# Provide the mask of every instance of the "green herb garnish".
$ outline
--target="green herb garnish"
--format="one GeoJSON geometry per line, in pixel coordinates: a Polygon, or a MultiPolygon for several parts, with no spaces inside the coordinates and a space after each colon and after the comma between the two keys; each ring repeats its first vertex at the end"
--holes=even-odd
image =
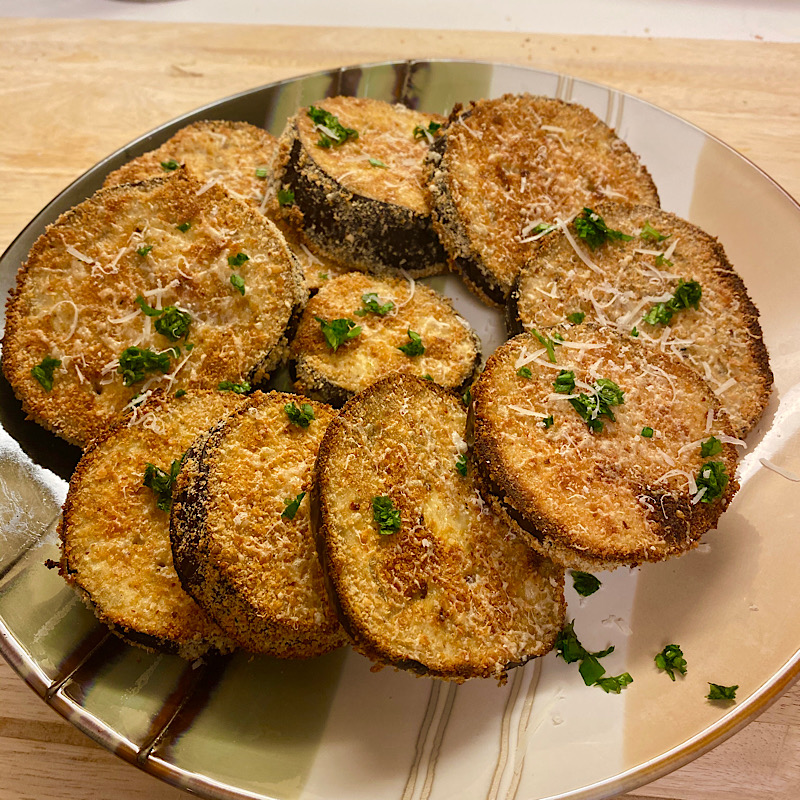
{"type": "Polygon", "coordinates": [[[421,336],[417,333],[409,329],[406,331],[410,341],[404,345],[396,347],[409,357],[413,357],[421,355],[425,353],[425,347],[422,343],[421,336]]]}
{"type": "Polygon", "coordinates": [[[137,249],[136,252],[139,256],[144,257],[150,252],[152,251],[153,247],[152,245],[146,245],[148,246],[143,246],[137,249]]]}
{"type": "Polygon", "coordinates": [[[356,130],[343,126],[337,117],[326,110],[312,105],[308,109],[307,113],[315,125],[320,135],[317,146],[327,149],[333,146],[340,146],[349,139],[357,139],[359,135],[356,130]]]}
{"type": "Polygon", "coordinates": [[[615,649],[613,645],[602,651],[592,653],[586,650],[579,641],[574,631],[574,621],[566,624],[556,639],[555,648],[558,655],[563,658],[566,663],[573,663],[580,660],[579,671],[586,685],[595,685],[607,692],[619,693],[621,689],[634,681],[628,673],[615,677],[603,677],[606,672],[598,660],[612,653],[615,649]]]}
{"type": "Polygon", "coordinates": [[[547,429],[554,425],[554,419],[553,414],[549,416],[542,419],[542,423],[545,429],[547,429]]]}
{"type": "Polygon", "coordinates": [[[189,230],[191,226],[191,222],[190,221],[186,221],[176,225],[176,228],[180,231],[185,233],[189,230]]]}
{"type": "Polygon", "coordinates": [[[217,389],[220,391],[228,391],[242,395],[247,394],[251,389],[251,384],[245,381],[240,383],[237,383],[229,380],[225,380],[218,383],[217,389]]]}
{"type": "Polygon", "coordinates": [[[249,261],[249,256],[242,252],[238,252],[235,256],[228,256],[227,261],[228,265],[232,268],[237,268],[242,266],[245,262],[249,261]]]}
{"type": "Polygon", "coordinates": [[[471,387],[467,387],[467,388],[464,392],[461,397],[462,404],[467,407],[472,403],[471,387]]]}
{"type": "Polygon", "coordinates": [[[370,312],[384,317],[395,305],[391,300],[381,305],[378,295],[374,292],[370,292],[362,295],[362,303],[364,307],[354,312],[357,316],[364,316],[370,312]]]}
{"type": "Polygon", "coordinates": [[[633,682],[633,679],[629,673],[625,672],[618,676],[602,678],[598,679],[595,684],[601,688],[607,693],[614,693],[619,694],[624,687],[633,682]]]}
{"type": "Polygon", "coordinates": [[[646,241],[659,242],[663,241],[671,236],[671,234],[662,234],[655,229],[648,220],[645,224],[639,234],[640,238],[646,241]]]}
{"type": "Polygon", "coordinates": [[[463,476],[467,476],[468,466],[466,457],[461,453],[457,458],[455,464],[457,471],[463,476]]]}
{"type": "Polygon", "coordinates": [[[356,326],[354,322],[347,318],[335,319],[327,323],[323,318],[315,317],[316,321],[320,324],[322,333],[327,343],[334,352],[344,343],[358,336],[362,330],[361,326],[356,326]]]}
{"type": "Polygon", "coordinates": [[[638,329],[634,326],[631,331],[631,334],[629,334],[633,337],[638,337],[639,335],[638,329]]]}
{"type": "Polygon", "coordinates": [[[158,309],[150,306],[143,297],[141,294],[136,296],[134,303],[139,306],[142,311],[146,316],[155,317],[161,315],[163,309],[158,309]]]}
{"type": "Polygon", "coordinates": [[[257,168],[255,171],[255,176],[258,178],[262,179],[268,177],[268,170],[265,168],[257,168]]]}
{"type": "Polygon", "coordinates": [[[573,224],[580,238],[584,239],[591,249],[595,250],[609,240],[628,241],[634,238],[618,230],[608,228],[603,218],[591,209],[584,207],[582,213],[576,217],[573,224]]]}
{"type": "Polygon", "coordinates": [[[181,310],[174,306],[169,306],[161,312],[159,317],[155,320],[154,325],[156,331],[174,342],[187,336],[192,319],[189,313],[181,310]]]}
{"type": "Polygon", "coordinates": [[[725,464],[722,462],[711,461],[704,464],[695,480],[698,489],[706,488],[701,498],[701,502],[708,503],[712,502],[722,495],[729,480],[727,473],[725,464]]]}
{"type": "Polygon", "coordinates": [[[245,284],[244,280],[241,276],[237,274],[230,275],[230,282],[235,289],[243,296],[245,295],[245,284]]]}
{"type": "Polygon", "coordinates": [[[323,281],[327,281],[329,278],[328,273],[324,272],[319,272],[318,274],[318,278],[323,281]]]}
{"type": "Polygon", "coordinates": [[[652,306],[647,313],[643,314],[643,320],[651,325],[668,324],[671,320],[674,312],[667,303],[661,302],[652,306]]]}
{"type": "Polygon", "coordinates": [[[288,206],[294,204],[295,198],[295,193],[291,190],[279,189],[277,193],[277,199],[280,206],[283,207],[288,206]]]}
{"type": "Polygon", "coordinates": [[[150,372],[160,372],[165,375],[170,369],[170,357],[168,352],[157,353],[149,348],[141,348],[133,346],[125,349],[119,357],[118,373],[122,375],[124,386],[130,386],[144,379],[145,375],[150,372]]]}
{"type": "Polygon", "coordinates": [[[585,318],[585,312],[579,312],[581,311],[572,313],[567,316],[567,320],[571,323],[577,325],[581,324],[585,318]]]}
{"type": "Polygon", "coordinates": [[[48,392],[52,390],[54,381],[54,370],[62,365],[62,361],[48,355],[44,357],[42,361],[31,369],[31,374],[33,378],[37,380],[44,389],[48,392]]]}
{"type": "Polygon", "coordinates": [[[655,663],[659,669],[667,672],[672,681],[675,681],[675,672],[685,675],[687,671],[687,663],[679,646],[675,644],[669,644],[659,653],[654,658],[655,663]]]}
{"type": "Polygon", "coordinates": [[[434,133],[442,127],[441,124],[431,121],[427,127],[417,126],[413,129],[413,137],[417,140],[425,138],[427,139],[432,138],[434,133]]]}
{"type": "Polygon", "coordinates": [[[284,409],[290,422],[295,425],[302,428],[308,428],[310,423],[315,417],[313,407],[307,403],[302,403],[299,407],[293,402],[284,405],[284,409]]]}
{"type": "Polygon", "coordinates": [[[175,398],[180,398],[186,395],[186,393],[187,393],[185,389],[181,388],[182,389],[178,389],[175,393],[175,398]]]}
{"type": "Polygon", "coordinates": [[[541,334],[535,329],[531,329],[531,332],[546,349],[549,361],[552,363],[556,362],[554,347],[557,342],[541,334]]]}
{"type": "Polygon", "coordinates": [[[554,391],[558,393],[567,394],[573,393],[575,389],[575,378],[574,371],[561,370],[553,383],[554,391]]]}
{"type": "Polygon", "coordinates": [[[655,304],[642,318],[651,325],[664,324],[669,324],[675,312],[691,307],[698,308],[702,293],[701,285],[695,280],[686,282],[681,279],[672,297],[668,301],[655,304]]]}
{"type": "Polygon", "coordinates": [[[288,498],[284,500],[285,508],[281,515],[281,518],[292,520],[295,516],[303,499],[307,493],[305,491],[298,494],[294,499],[288,498]]]}
{"type": "Polygon", "coordinates": [[[388,169],[388,166],[384,162],[379,159],[375,158],[369,158],[369,164],[374,167],[379,168],[388,169]]]}
{"type": "Polygon", "coordinates": [[[396,508],[391,498],[387,496],[377,496],[372,499],[373,514],[374,520],[378,525],[378,532],[383,535],[389,535],[398,532],[401,526],[401,519],[400,510],[396,508]]]}
{"type": "Polygon", "coordinates": [[[577,570],[571,570],[571,575],[573,579],[573,586],[575,590],[580,596],[585,597],[592,595],[601,587],[601,581],[593,575],[589,573],[577,570]]]}
{"type": "Polygon", "coordinates": [[[146,463],[146,467],[143,478],[143,485],[152,490],[156,497],[156,504],[159,509],[163,511],[169,511],[171,506],[173,485],[180,468],[181,460],[173,460],[169,471],[165,471],[151,463],[146,463]]]}
{"type": "Polygon", "coordinates": [[[176,170],[180,167],[179,163],[173,159],[162,162],[160,164],[163,170],[168,172],[176,170]]]}
{"type": "Polygon", "coordinates": [[[701,456],[705,458],[717,455],[722,452],[722,442],[717,438],[712,435],[709,439],[701,443],[701,456]]]}
{"type": "Polygon", "coordinates": [[[532,373],[529,367],[523,366],[518,369],[516,373],[519,377],[530,379],[532,378],[532,373]]]}
{"type": "Polygon", "coordinates": [[[709,682],[710,690],[706,698],[710,700],[734,700],[736,695],[736,691],[739,687],[738,685],[728,686],[723,686],[709,682]]]}
{"type": "Polygon", "coordinates": [[[594,386],[595,394],[591,396],[581,393],[578,398],[571,398],[569,402],[587,424],[592,432],[599,433],[604,429],[604,424],[600,417],[604,417],[613,422],[616,418],[610,407],[612,406],[624,404],[624,394],[614,382],[607,379],[599,378],[594,386]]]}
{"type": "Polygon", "coordinates": [[[643,428],[641,432],[641,436],[645,438],[652,438],[654,435],[654,429],[648,426],[643,428]]]}

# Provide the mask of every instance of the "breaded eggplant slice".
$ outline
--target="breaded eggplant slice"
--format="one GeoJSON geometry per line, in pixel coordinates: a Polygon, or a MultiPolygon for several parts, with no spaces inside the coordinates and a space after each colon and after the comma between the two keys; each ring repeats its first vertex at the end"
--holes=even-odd
{"type": "Polygon", "coordinates": [[[307,297],[301,272],[277,228],[257,211],[230,197],[217,185],[200,192],[200,184],[178,170],[169,177],[104,189],[60,217],[35,243],[9,297],[3,351],[3,370],[28,416],[69,441],[83,447],[133,398],[156,388],[216,388],[222,381],[260,383],[285,359],[289,337],[307,297]]]}
{"type": "Polygon", "coordinates": [[[174,562],[184,588],[238,645],[248,651],[283,658],[305,658],[320,655],[346,643],[347,639],[327,595],[309,521],[309,504],[305,496],[310,488],[312,470],[322,436],[335,412],[328,406],[289,394],[256,392],[239,409],[195,441],[187,453],[176,483],[171,519],[171,537],[174,562]]]}
{"type": "Polygon", "coordinates": [[[334,97],[300,110],[290,118],[280,139],[274,177],[277,196],[287,221],[301,229],[317,250],[351,268],[378,274],[396,274],[403,269],[416,278],[446,270],[446,255],[432,226],[429,199],[421,176],[432,123],[434,128],[445,119],[369,98],[334,97]]]}
{"type": "Polygon", "coordinates": [[[558,218],[571,219],[581,208],[609,197],[658,206],[657,190],[646,168],[614,132],[585,107],[550,98],[522,94],[478,101],[463,111],[457,107],[433,144],[427,161],[429,187],[432,195],[434,224],[451,262],[477,296],[490,305],[503,306],[512,288],[518,272],[541,231],[558,218]]]}
{"type": "Polygon", "coordinates": [[[108,175],[104,183],[105,187],[136,182],[164,175],[176,170],[181,166],[204,186],[215,182],[235,197],[259,209],[279,227],[303,271],[309,290],[317,289],[325,280],[324,275],[334,276],[344,270],[320,254],[312,251],[300,232],[285,224],[275,198],[271,179],[273,163],[277,150],[277,139],[263,129],[244,122],[207,120],[193,123],[181,129],[160,147],[134,159],[108,175]]]}
{"type": "Polygon", "coordinates": [[[534,548],[565,566],[589,571],[663,560],[691,549],[705,532],[714,527],[738,487],[735,477],[737,458],[731,424],[713,392],[697,374],[679,361],[608,329],[585,323],[564,333],[564,342],[552,339],[560,333],[553,329],[521,334],[496,349],[472,390],[474,457],[484,498],[513,525],[525,532],[534,548]]]}
{"type": "Polygon", "coordinates": [[[432,383],[409,375],[395,374],[379,381],[352,399],[325,432],[316,465],[312,498],[312,520],[331,596],[336,599],[341,621],[359,651],[376,662],[459,682],[471,677],[504,678],[506,670],[550,651],[564,620],[563,571],[539,556],[484,504],[476,488],[464,438],[467,413],[459,399],[432,383]]]}
{"type": "Polygon", "coordinates": [[[228,652],[235,644],[184,590],[174,569],[169,535],[171,479],[191,441],[245,401],[238,394],[213,390],[197,390],[178,398],[157,391],[144,405],[117,421],[86,449],[72,477],[58,530],[62,549],[60,573],[75,588],[103,622],[128,643],[193,659],[209,651],[228,652]],[[160,472],[144,486],[149,464],[160,472]]]}
{"type": "Polygon", "coordinates": [[[426,377],[446,388],[461,393],[473,380],[481,361],[480,341],[466,320],[455,311],[450,300],[424,285],[395,278],[380,278],[354,272],[329,281],[309,302],[304,311],[289,353],[297,376],[295,389],[299,392],[325,401],[339,407],[351,396],[391,372],[399,371],[426,377]],[[348,338],[339,345],[337,340],[329,341],[332,326],[348,327],[348,338]]]}
{"type": "Polygon", "coordinates": [[[531,327],[548,327],[582,318],[614,327],[623,335],[634,335],[651,347],[681,358],[710,384],[731,419],[735,435],[742,438],[755,426],[769,399],[773,378],[756,308],[741,279],[728,260],[721,244],[702,230],[675,215],[650,207],[604,203],[592,209],[605,226],[633,238],[626,240],[608,238],[592,247],[586,212],[564,228],[548,235],[522,270],[508,307],[512,334],[531,327]]]}
{"type": "Polygon", "coordinates": [[[278,141],[267,131],[248,123],[223,120],[204,120],[192,123],[181,129],[159,147],[133,159],[107,176],[103,187],[137,182],[166,175],[183,167],[203,185],[211,182],[220,184],[232,195],[251,204],[261,206],[270,185],[269,179],[278,141]]]}

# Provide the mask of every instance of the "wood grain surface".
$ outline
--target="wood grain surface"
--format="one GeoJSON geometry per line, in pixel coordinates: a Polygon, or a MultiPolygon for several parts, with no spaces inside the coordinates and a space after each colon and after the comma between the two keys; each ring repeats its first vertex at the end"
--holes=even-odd
{"type": "MultiPolygon", "coordinates": [[[[0,19],[0,250],[4,249],[42,206],[81,173],[109,153],[157,125],[198,106],[268,82],[325,68],[387,59],[448,57],[502,61],[565,73],[611,86],[648,100],[691,121],[746,155],[794,196],[800,198],[800,45],[790,44],[434,31],[300,28],[254,26],[0,19]]],[[[126,764],[99,747],[55,713],[0,658],[0,800],[54,799],[176,800],[187,795],[126,764]]],[[[800,797],[800,689],[797,685],[750,725],[706,755],[674,773],[625,796],[630,800],[796,800],[800,797]]]]}

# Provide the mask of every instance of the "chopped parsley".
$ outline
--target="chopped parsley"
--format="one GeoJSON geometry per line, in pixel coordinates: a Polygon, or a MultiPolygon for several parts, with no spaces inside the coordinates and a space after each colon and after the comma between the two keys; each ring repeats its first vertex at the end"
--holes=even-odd
{"type": "Polygon", "coordinates": [[[574,371],[561,370],[553,383],[554,391],[558,393],[567,394],[573,393],[575,389],[575,378],[574,371]]]}
{"type": "Polygon", "coordinates": [[[574,631],[574,621],[566,624],[556,639],[555,648],[558,655],[563,658],[566,663],[573,663],[580,660],[579,671],[585,684],[598,686],[606,692],[620,693],[621,689],[634,681],[628,672],[616,677],[604,677],[605,670],[598,660],[612,653],[615,649],[613,645],[602,651],[592,653],[586,650],[579,641],[574,631]]]}
{"type": "Polygon", "coordinates": [[[157,317],[162,313],[162,309],[158,309],[150,306],[143,297],[141,294],[136,296],[134,303],[139,306],[142,311],[146,316],[153,317],[157,317]]]}
{"type": "Polygon", "coordinates": [[[316,321],[320,324],[322,333],[327,343],[334,352],[344,343],[356,337],[361,333],[362,327],[356,326],[354,322],[347,318],[335,319],[328,322],[319,317],[315,317],[316,321]]]}
{"type": "Polygon", "coordinates": [[[633,337],[638,337],[639,335],[638,329],[634,326],[631,331],[631,334],[629,334],[633,337]]]}
{"type": "Polygon", "coordinates": [[[163,470],[151,463],[147,462],[143,478],[143,485],[152,490],[156,497],[156,504],[159,509],[163,511],[169,511],[171,506],[173,485],[180,468],[181,459],[172,461],[169,471],[163,470]]]}
{"type": "Polygon", "coordinates": [[[235,289],[243,296],[245,295],[245,284],[244,280],[241,276],[237,274],[233,274],[230,278],[230,282],[235,289]]]}
{"type": "Polygon", "coordinates": [[[187,336],[192,319],[190,314],[177,308],[176,306],[169,306],[161,312],[159,317],[155,320],[154,325],[157,332],[174,342],[187,336]]]}
{"type": "Polygon", "coordinates": [[[255,171],[255,177],[262,179],[268,177],[268,172],[267,168],[257,168],[255,171]]]}
{"type": "Polygon", "coordinates": [[[359,316],[364,316],[370,312],[384,317],[394,307],[394,303],[390,300],[382,305],[376,292],[371,292],[362,295],[362,300],[363,308],[353,312],[359,316]]]}
{"type": "Polygon", "coordinates": [[[242,266],[245,262],[249,261],[249,256],[242,252],[238,252],[235,256],[228,256],[227,261],[228,265],[232,268],[237,268],[242,266]]]}
{"type": "Polygon", "coordinates": [[[654,435],[654,429],[648,426],[643,428],[641,432],[641,436],[645,438],[652,438],[654,435]]]}
{"type": "Polygon", "coordinates": [[[324,272],[319,272],[318,274],[318,278],[322,281],[327,281],[329,278],[328,273],[324,272]]]}
{"type": "Polygon", "coordinates": [[[581,393],[578,398],[571,398],[569,402],[589,427],[593,433],[599,433],[605,428],[600,416],[614,422],[616,418],[610,406],[624,404],[624,394],[617,384],[607,379],[599,378],[594,387],[595,393],[591,396],[581,393]]]}
{"type": "Polygon", "coordinates": [[[134,346],[125,349],[119,356],[118,372],[123,378],[124,386],[130,386],[144,379],[148,372],[160,372],[165,375],[170,369],[170,359],[169,352],[157,353],[149,348],[141,348],[134,346]]]}
{"type": "Polygon", "coordinates": [[[413,357],[421,355],[425,353],[425,347],[422,343],[421,336],[417,333],[409,329],[408,328],[407,333],[410,341],[403,345],[396,347],[409,357],[413,357]]]}
{"type": "Polygon", "coordinates": [[[709,682],[710,691],[705,697],[710,700],[734,700],[736,695],[736,691],[739,687],[738,685],[728,686],[724,686],[709,682]]]}
{"type": "Polygon", "coordinates": [[[295,516],[303,499],[306,494],[305,490],[297,495],[294,499],[288,498],[284,500],[285,507],[280,518],[292,520],[295,516]]]}
{"type": "Polygon", "coordinates": [[[302,428],[308,428],[310,423],[315,417],[313,407],[307,403],[302,403],[299,407],[293,402],[284,405],[284,409],[290,422],[295,425],[302,428]]]}
{"type": "Polygon", "coordinates": [[[534,235],[543,234],[555,229],[557,226],[551,223],[543,223],[545,222],[537,224],[533,229],[527,232],[534,235]]]}
{"type": "Polygon", "coordinates": [[[656,258],[655,263],[657,267],[665,266],[673,266],[673,262],[666,258],[665,253],[660,253],[656,258]]]}
{"type": "Polygon", "coordinates": [[[652,325],[663,324],[669,324],[675,312],[691,307],[698,308],[702,293],[702,289],[699,283],[693,280],[686,282],[681,279],[672,297],[668,301],[654,304],[643,317],[644,321],[652,325]]]}
{"type": "Polygon", "coordinates": [[[549,361],[552,363],[556,362],[554,347],[557,342],[541,334],[535,329],[531,329],[531,332],[546,349],[549,361]]]}
{"type": "Polygon", "coordinates": [[[357,139],[359,135],[356,130],[343,126],[337,117],[326,110],[311,105],[307,112],[321,136],[316,145],[325,149],[343,144],[349,139],[357,139]]]}
{"type": "Polygon", "coordinates": [[[554,418],[552,414],[551,415],[542,419],[542,423],[545,429],[547,429],[554,425],[554,418]]]}
{"type": "Polygon", "coordinates": [[[424,138],[429,139],[442,127],[441,124],[431,121],[427,127],[417,125],[413,130],[413,135],[414,139],[419,140],[424,138]]]}
{"type": "Polygon", "coordinates": [[[709,439],[701,443],[701,456],[705,458],[717,455],[722,452],[722,442],[717,438],[712,435],[709,439]]]}
{"type": "Polygon", "coordinates": [[[711,503],[723,494],[729,479],[727,473],[725,464],[722,462],[711,461],[705,463],[701,468],[699,473],[695,480],[698,490],[704,488],[706,489],[700,500],[705,503],[711,503]]]}
{"type": "Polygon", "coordinates": [[[396,508],[391,498],[387,496],[377,496],[372,499],[372,504],[374,521],[378,524],[378,532],[383,535],[390,535],[399,531],[401,526],[401,519],[400,510],[396,508]]]}
{"type": "Polygon", "coordinates": [[[608,240],[623,241],[630,241],[633,237],[618,230],[608,228],[603,218],[591,209],[584,207],[580,215],[576,217],[573,224],[580,238],[584,239],[589,246],[591,250],[595,250],[608,240]]]}
{"type": "Polygon", "coordinates": [[[62,365],[62,361],[48,355],[44,357],[42,361],[31,369],[31,374],[33,378],[37,380],[44,389],[48,392],[52,390],[54,381],[54,370],[62,365]]]}
{"type": "Polygon", "coordinates": [[[288,206],[294,204],[295,199],[295,195],[293,191],[284,189],[279,189],[277,193],[277,199],[280,206],[283,207],[288,206]]]}
{"type": "Polygon", "coordinates": [[[579,312],[581,311],[572,313],[567,316],[567,320],[571,323],[577,325],[581,324],[585,318],[585,312],[579,312]]]}
{"type": "Polygon", "coordinates": [[[672,681],[675,681],[675,672],[685,675],[687,671],[687,663],[679,646],[675,644],[669,644],[653,658],[657,667],[668,674],[672,681]]]}
{"type": "Polygon", "coordinates": [[[217,387],[218,391],[228,391],[242,395],[247,394],[251,388],[251,384],[248,382],[237,383],[229,380],[224,380],[219,383],[217,387]]]}
{"type": "Polygon", "coordinates": [[[148,244],[147,246],[143,246],[137,249],[136,252],[139,256],[144,257],[148,255],[151,250],[152,252],[153,246],[148,244]]]}
{"type": "Polygon", "coordinates": [[[169,172],[179,169],[180,165],[178,162],[173,159],[167,160],[169,161],[159,162],[163,170],[169,172]]]}
{"type": "Polygon", "coordinates": [[[601,587],[601,581],[593,575],[583,571],[575,570],[571,570],[571,574],[573,581],[573,586],[575,590],[580,596],[585,597],[592,595],[601,587]]]}
{"type": "Polygon", "coordinates": [[[180,398],[186,395],[186,389],[180,388],[182,389],[178,389],[175,393],[175,398],[180,398]]]}
{"type": "Polygon", "coordinates": [[[529,379],[532,378],[532,373],[529,367],[523,366],[517,370],[516,374],[520,377],[529,379]]]}
{"type": "Polygon", "coordinates": [[[388,169],[388,167],[382,160],[375,158],[369,158],[369,163],[372,167],[379,168],[388,169]]]}
{"type": "Polygon", "coordinates": [[[185,233],[189,230],[191,226],[191,222],[190,221],[186,221],[176,225],[176,228],[180,231],[185,233]]]}
{"type": "Polygon", "coordinates": [[[640,232],[639,236],[642,240],[656,242],[661,242],[668,238],[672,234],[662,234],[655,229],[648,220],[645,224],[640,232]]]}
{"type": "Polygon", "coordinates": [[[467,476],[468,466],[466,457],[461,453],[457,458],[455,464],[457,471],[463,476],[467,476]]]}

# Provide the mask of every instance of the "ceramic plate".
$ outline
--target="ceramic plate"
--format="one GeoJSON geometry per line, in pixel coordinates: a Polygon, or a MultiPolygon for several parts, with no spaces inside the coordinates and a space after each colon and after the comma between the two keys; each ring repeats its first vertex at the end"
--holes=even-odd
{"type": "MultiPolygon", "coordinates": [[[[603,588],[583,601],[568,587],[569,614],[584,645],[594,651],[613,643],[617,650],[603,662],[611,675],[629,671],[635,681],[618,696],[584,685],[576,669],[551,654],[512,672],[506,685],[474,681],[457,686],[389,670],[373,673],[367,660],[346,649],[316,660],[292,663],[240,655],[193,664],[128,647],[106,631],[44,560],[58,558],[55,525],[78,452],[25,420],[7,384],[0,384],[0,646],[15,669],[49,704],[106,747],[165,780],[207,797],[294,800],[493,800],[609,797],[643,784],[692,759],[746,723],[784,690],[800,669],[800,606],[785,601],[800,559],[797,513],[800,485],[762,465],[762,459],[798,474],[800,469],[800,272],[794,266],[800,247],[800,208],[773,181],[728,147],[689,124],[649,104],[607,88],[525,68],[469,62],[405,62],[341,69],[273,84],[215,103],[163,126],[102,161],[51,202],[12,244],[0,262],[2,289],[7,292],[32,242],[58,214],[93,193],[109,170],[159,144],[185,123],[202,118],[245,120],[280,134],[285,118],[298,107],[338,93],[365,95],[446,114],[455,102],[525,90],[583,103],[616,129],[649,168],[665,207],[718,236],[759,308],[775,375],[775,390],[765,416],[750,437],[740,469],[741,490],[718,526],[694,552],[670,562],[599,575],[603,588]],[[673,683],[654,666],[653,655],[673,641],[683,647],[689,674],[673,683]],[[708,682],[740,686],[734,705],[707,702],[708,682]]],[[[450,295],[482,335],[487,356],[504,337],[500,316],[475,302],[456,277],[431,279],[431,283],[450,295]]]]}

